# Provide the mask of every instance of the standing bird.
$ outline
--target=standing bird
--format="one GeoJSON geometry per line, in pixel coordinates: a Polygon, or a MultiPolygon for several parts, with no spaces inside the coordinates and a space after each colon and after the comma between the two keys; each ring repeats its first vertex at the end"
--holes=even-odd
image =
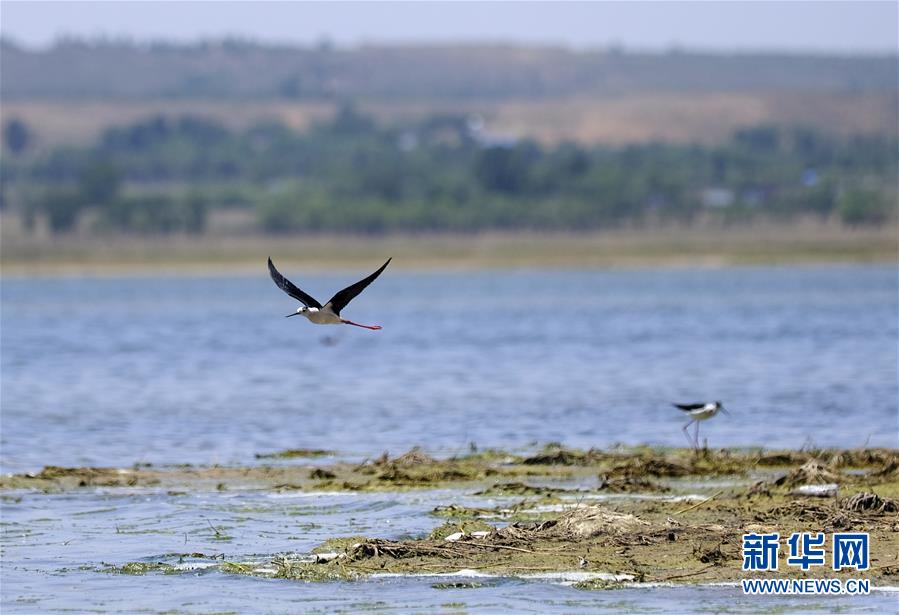
{"type": "Polygon", "coordinates": [[[381,274],[391,261],[390,259],[376,271],[367,277],[349,286],[338,292],[323,306],[314,298],[297,287],[280,273],[269,257],[268,266],[272,278],[276,285],[286,293],[304,305],[286,317],[302,315],[315,324],[347,324],[373,330],[379,330],[383,328],[378,325],[363,325],[341,318],[340,313],[343,308],[381,274]]]}
{"type": "Polygon", "coordinates": [[[694,449],[699,449],[699,443],[698,435],[699,429],[699,422],[712,418],[720,411],[729,414],[720,401],[715,402],[686,404],[671,404],[687,414],[691,419],[683,428],[683,432],[694,449]],[[694,438],[691,440],[687,431],[689,426],[694,423],[696,424],[694,438]]]}

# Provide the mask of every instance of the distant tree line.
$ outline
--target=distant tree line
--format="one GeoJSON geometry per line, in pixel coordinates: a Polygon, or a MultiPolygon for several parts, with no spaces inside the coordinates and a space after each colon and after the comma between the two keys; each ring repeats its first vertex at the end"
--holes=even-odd
{"type": "Polygon", "coordinates": [[[614,47],[603,50],[571,50],[560,47],[500,45],[472,45],[366,46],[350,50],[326,44],[314,46],[267,45],[233,38],[189,44],[154,43],[136,44],[125,41],[64,39],[46,49],[32,50],[0,38],[0,68],[4,76],[3,99],[137,99],[156,98],[205,99],[209,98],[311,100],[373,99],[385,100],[434,99],[509,100],[633,93],[754,91],[869,92],[896,92],[897,54],[876,56],[773,53],[716,54],[673,49],[663,53],[643,52],[614,47]]]}
{"type": "MultiPolygon", "coordinates": [[[[897,141],[887,136],[833,137],[801,127],[758,126],[737,132],[721,146],[650,144],[615,147],[585,147],[571,142],[549,147],[533,141],[498,140],[464,116],[439,115],[401,126],[383,126],[345,104],[333,119],[300,134],[276,122],[261,123],[239,132],[202,117],[152,117],[131,125],[107,130],[93,146],[11,157],[2,167],[3,181],[21,188],[27,220],[45,216],[54,232],[70,231],[88,211],[96,229],[140,233],[203,232],[209,211],[228,208],[252,211],[261,230],[272,233],[339,231],[374,233],[393,231],[475,231],[491,229],[584,230],[665,222],[691,223],[700,213],[711,212],[735,223],[762,216],[784,218],[806,215],[839,219],[848,225],[881,224],[896,217],[897,141]]],[[[27,126],[14,129],[28,135],[27,126]]]]}

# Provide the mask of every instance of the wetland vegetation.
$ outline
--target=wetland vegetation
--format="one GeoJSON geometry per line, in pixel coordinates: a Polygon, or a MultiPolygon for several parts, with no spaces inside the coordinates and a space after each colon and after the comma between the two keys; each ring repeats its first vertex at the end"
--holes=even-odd
{"type": "MultiPolygon", "coordinates": [[[[283,457],[266,453],[263,459],[280,459],[279,463],[240,467],[206,466],[137,466],[129,468],[44,468],[38,473],[3,476],[0,485],[6,499],[23,490],[52,493],[89,488],[153,488],[175,493],[209,490],[253,490],[283,492],[390,492],[419,490],[434,503],[432,531],[402,539],[387,539],[374,535],[333,536],[308,553],[275,553],[257,560],[231,560],[222,554],[184,553],[159,561],[139,561],[103,566],[105,572],[128,574],[177,574],[213,566],[225,573],[313,581],[353,580],[375,575],[489,574],[498,576],[567,575],[583,589],[611,589],[634,583],[687,583],[735,581],[741,578],[741,535],[746,532],[865,531],[871,535],[872,565],[866,575],[874,585],[895,584],[899,569],[899,450],[876,448],[766,451],[759,449],[697,450],[642,447],[580,450],[550,445],[526,455],[490,449],[438,460],[415,448],[400,456],[384,455],[358,462],[312,460],[321,451],[311,450],[305,458],[289,451],[283,457]],[[479,507],[440,501],[462,492],[483,502],[479,507]],[[809,485],[827,485],[833,489],[807,490],[809,485]]],[[[830,569],[803,572],[782,566],[779,575],[832,576],[830,569]]],[[[210,525],[216,536],[226,536],[224,529],[210,525]]]]}

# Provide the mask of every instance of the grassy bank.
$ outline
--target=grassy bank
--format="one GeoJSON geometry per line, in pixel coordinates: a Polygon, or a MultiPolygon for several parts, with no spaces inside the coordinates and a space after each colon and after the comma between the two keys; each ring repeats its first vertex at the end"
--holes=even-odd
{"type": "Polygon", "coordinates": [[[627,230],[582,234],[489,233],[474,235],[309,236],[274,237],[268,236],[215,236],[121,237],[96,238],[73,236],[54,237],[25,234],[11,224],[2,225],[2,274],[8,275],[154,273],[225,273],[258,271],[269,254],[291,268],[363,268],[393,255],[395,267],[414,269],[436,269],[592,267],[710,266],[779,264],[896,262],[899,251],[896,228],[857,229],[809,223],[785,226],[763,225],[734,228],[627,230]]]}
{"type": "MultiPolygon", "coordinates": [[[[592,590],[645,582],[687,583],[733,581],[742,579],[742,534],[779,532],[783,542],[793,532],[869,532],[871,547],[869,571],[832,571],[829,566],[802,571],[781,561],[778,572],[752,576],[783,578],[868,578],[874,586],[895,585],[899,570],[899,537],[896,522],[899,505],[899,451],[892,449],[811,450],[798,451],[653,449],[646,447],[583,451],[552,445],[528,455],[489,451],[448,459],[434,459],[416,448],[398,457],[384,456],[358,464],[309,462],[309,457],[327,455],[325,451],[289,451],[260,455],[265,465],[244,467],[138,466],[126,469],[45,467],[40,473],[0,477],[3,498],[13,498],[24,489],[51,493],[100,488],[167,488],[170,495],[213,490],[296,492],[390,492],[425,489],[435,503],[433,529],[429,534],[400,540],[369,536],[334,536],[309,553],[280,555],[251,561],[214,556],[213,565],[227,573],[310,581],[355,580],[378,574],[441,574],[468,571],[498,576],[569,575],[580,579],[581,589],[592,590]],[[440,503],[440,498],[455,499],[453,493],[482,501],[482,507],[440,503]]],[[[126,574],[183,574],[190,570],[167,563],[142,561],[104,568],[106,572],[126,574]]],[[[211,557],[198,553],[178,555],[180,562],[211,557]]],[[[781,545],[780,560],[786,559],[786,545],[781,545]]]]}

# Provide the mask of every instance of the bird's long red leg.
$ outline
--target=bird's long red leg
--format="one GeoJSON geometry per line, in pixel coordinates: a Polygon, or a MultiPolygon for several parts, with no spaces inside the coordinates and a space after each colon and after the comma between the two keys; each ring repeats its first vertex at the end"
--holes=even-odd
{"type": "Polygon", "coordinates": [[[692,420],[689,422],[682,428],[685,435],[692,448],[696,449],[694,441],[690,438],[688,431],[689,427],[696,421],[692,420]]]}
{"type": "Polygon", "coordinates": [[[342,324],[347,324],[355,326],[372,330],[379,330],[383,327],[379,325],[365,325],[356,323],[345,319],[341,319],[342,324]]]}

